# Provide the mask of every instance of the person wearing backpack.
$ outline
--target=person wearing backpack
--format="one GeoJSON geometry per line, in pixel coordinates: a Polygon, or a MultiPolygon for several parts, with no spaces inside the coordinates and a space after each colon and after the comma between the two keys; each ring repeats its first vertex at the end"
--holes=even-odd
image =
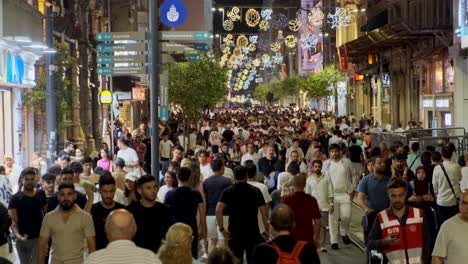
{"type": "Polygon", "coordinates": [[[291,233],[295,223],[294,214],[290,207],[284,204],[279,204],[272,212],[270,218],[270,224],[274,230],[272,233],[275,237],[272,241],[258,245],[255,249],[253,259],[255,264],[319,264],[320,260],[316,249],[313,245],[303,241],[298,241],[294,239],[291,233]]]}

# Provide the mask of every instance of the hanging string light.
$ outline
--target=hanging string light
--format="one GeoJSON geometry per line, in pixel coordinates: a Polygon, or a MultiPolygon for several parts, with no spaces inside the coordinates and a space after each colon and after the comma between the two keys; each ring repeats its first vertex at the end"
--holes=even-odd
{"type": "Polygon", "coordinates": [[[249,9],[248,9],[245,15],[245,19],[246,23],[249,27],[255,27],[259,24],[261,19],[261,15],[259,13],[256,9],[251,8],[249,9]]]}
{"type": "Polygon", "coordinates": [[[248,46],[249,44],[249,42],[246,36],[244,35],[239,35],[236,41],[237,48],[238,47],[243,48],[248,46]]]}
{"type": "Polygon", "coordinates": [[[319,27],[323,25],[324,14],[321,9],[317,8],[314,8],[309,12],[307,16],[309,24],[315,27],[319,27]]]}
{"type": "Polygon", "coordinates": [[[257,35],[253,35],[249,37],[249,39],[250,43],[255,44],[257,44],[258,40],[258,36],[257,35]]]}
{"type": "Polygon", "coordinates": [[[223,23],[223,26],[224,30],[228,31],[232,31],[234,28],[234,24],[232,20],[228,19],[229,20],[225,20],[223,23]]]}
{"type": "Polygon", "coordinates": [[[285,44],[288,48],[292,48],[296,47],[298,41],[296,37],[293,35],[290,35],[286,36],[285,40],[285,44]]]}
{"type": "Polygon", "coordinates": [[[335,12],[334,14],[331,13],[327,15],[328,20],[329,25],[330,23],[331,28],[335,28],[349,25],[351,21],[351,15],[348,9],[344,8],[336,7],[335,12]]]}
{"type": "Polygon", "coordinates": [[[301,28],[302,24],[299,18],[296,18],[289,21],[289,29],[294,32],[296,32],[301,28]]]}
{"type": "Polygon", "coordinates": [[[273,63],[277,64],[281,64],[282,63],[284,58],[282,57],[284,56],[279,53],[276,53],[272,58],[273,63]]]}
{"type": "Polygon", "coordinates": [[[273,11],[272,9],[265,9],[261,11],[261,16],[264,20],[268,21],[272,19],[272,15],[273,11]]]}
{"type": "Polygon", "coordinates": [[[276,13],[278,14],[273,14],[272,19],[272,25],[274,29],[283,29],[288,26],[288,19],[286,15],[282,13],[276,13]]]}
{"type": "Polygon", "coordinates": [[[234,7],[229,11],[228,11],[226,16],[232,21],[235,22],[235,21],[239,21],[241,19],[240,12],[240,8],[238,7],[234,7]]]}
{"type": "Polygon", "coordinates": [[[272,42],[274,43],[271,43],[270,47],[273,52],[278,52],[281,48],[281,43],[277,42],[272,42]]]}
{"type": "Polygon", "coordinates": [[[264,31],[267,31],[270,27],[270,22],[266,20],[262,20],[259,25],[259,28],[264,31]]]}
{"type": "Polygon", "coordinates": [[[315,48],[319,40],[319,38],[317,34],[309,33],[306,35],[301,37],[301,47],[305,49],[308,49],[315,48]]]}

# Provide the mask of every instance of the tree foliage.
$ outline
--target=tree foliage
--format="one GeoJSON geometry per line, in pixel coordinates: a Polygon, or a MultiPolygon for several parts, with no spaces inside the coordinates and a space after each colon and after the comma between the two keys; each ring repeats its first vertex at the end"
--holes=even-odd
{"type": "Polygon", "coordinates": [[[297,76],[292,76],[282,80],[274,80],[270,83],[270,87],[271,91],[275,98],[279,99],[283,99],[289,97],[293,97],[299,95],[302,81],[303,77],[297,76]]]}
{"type": "Polygon", "coordinates": [[[270,88],[268,85],[264,84],[261,84],[256,87],[254,92],[253,95],[254,98],[262,103],[265,103],[267,100],[268,93],[270,92],[270,88]]]}
{"type": "Polygon", "coordinates": [[[187,62],[171,63],[167,65],[169,72],[169,98],[170,102],[181,107],[181,108],[187,116],[195,116],[205,109],[211,108],[224,99],[227,94],[227,82],[228,78],[227,71],[223,68],[210,57],[203,55],[199,62],[187,62]]]}
{"type": "MultiPolygon", "coordinates": [[[[55,62],[56,70],[54,76],[54,81],[56,90],[57,108],[57,128],[58,132],[62,132],[72,124],[71,117],[71,113],[72,109],[71,105],[72,93],[70,73],[73,67],[77,67],[77,59],[71,56],[67,45],[59,42],[55,42],[54,45],[57,51],[55,55],[55,62]]],[[[46,111],[46,97],[47,79],[45,65],[45,61],[41,60],[38,64],[36,75],[36,87],[26,91],[23,95],[23,104],[26,108],[44,112],[46,111]]]]}
{"type": "Polygon", "coordinates": [[[310,73],[304,80],[301,84],[301,89],[307,92],[307,95],[312,98],[317,98],[325,96],[329,96],[333,94],[333,89],[337,84],[339,82],[344,80],[343,74],[337,69],[333,66],[326,66],[322,71],[315,73],[310,73]]]}

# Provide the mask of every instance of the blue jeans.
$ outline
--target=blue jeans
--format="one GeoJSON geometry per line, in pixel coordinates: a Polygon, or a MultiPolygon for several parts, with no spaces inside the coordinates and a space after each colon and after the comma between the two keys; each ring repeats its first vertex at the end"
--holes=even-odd
{"type": "Polygon", "coordinates": [[[16,247],[20,261],[20,263],[25,264],[33,264],[37,263],[38,253],[38,239],[36,238],[37,239],[21,240],[17,240],[16,243],[16,247]]]}

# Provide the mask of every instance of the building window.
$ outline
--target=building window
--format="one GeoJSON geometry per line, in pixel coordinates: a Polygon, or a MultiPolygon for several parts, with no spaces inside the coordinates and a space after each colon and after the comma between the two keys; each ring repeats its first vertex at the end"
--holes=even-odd
{"type": "Polygon", "coordinates": [[[438,61],[434,62],[434,83],[433,90],[434,88],[434,93],[443,93],[444,91],[444,87],[443,74],[444,76],[443,69],[443,65],[442,61],[438,61]]]}

